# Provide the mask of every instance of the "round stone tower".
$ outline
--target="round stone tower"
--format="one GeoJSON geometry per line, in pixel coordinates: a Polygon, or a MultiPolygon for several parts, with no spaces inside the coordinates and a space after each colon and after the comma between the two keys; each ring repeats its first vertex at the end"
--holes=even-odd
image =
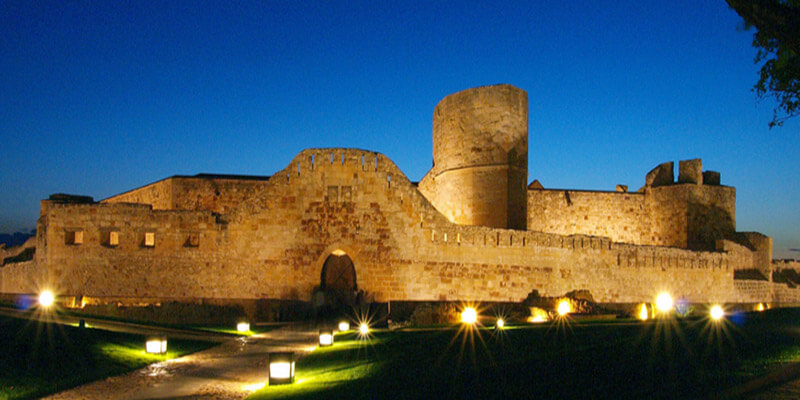
{"type": "Polygon", "coordinates": [[[434,205],[453,222],[466,225],[477,225],[501,228],[526,229],[527,217],[527,199],[526,192],[528,161],[528,101],[526,91],[507,84],[468,89],[445,97],[435,108],[433,118],[433,152],[434,166],[430,173],[436,192],[434,205]]]}

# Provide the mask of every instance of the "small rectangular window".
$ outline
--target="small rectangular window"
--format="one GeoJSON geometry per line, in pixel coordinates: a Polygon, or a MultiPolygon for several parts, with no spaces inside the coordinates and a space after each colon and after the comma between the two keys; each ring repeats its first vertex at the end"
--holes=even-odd
{"type": "Polygon", "coordinates": [[[184,244],[185,247],[199,247],[199,234],[195,233],[190,233],[187,237],[187,238],[184,244]]]}
{"type": "Polygon", "coordinates": [[[155,245],[155,233],[153,232],[145,232],[144,237],[143,246],[146,247],[154,247],[155,245]]]}
{"type": "Polygon", "coordinates": [[[101,242],[104,246],[111,247],[115,247],[119,245],[119,231],[101,231],[101,242]]]}
{"type": "Polygon", "coordinates": [[[352,200],[352,186],[342,186],[341,189],[341,193],[342,201],[345,202],[351,202],[352,200]]]}
{"type": "Polygon", "coordinates": [[[338,186],[328,186],[327,202],[338,202],[338,198],[339,194],[338,186]]]}
{"type": "Polygon", "coordinates": [[[74,230],[65,232],[65,243],[69,245],[78,245],[83,244],[84,240],[84,232],[81,230],[74,230]]]}

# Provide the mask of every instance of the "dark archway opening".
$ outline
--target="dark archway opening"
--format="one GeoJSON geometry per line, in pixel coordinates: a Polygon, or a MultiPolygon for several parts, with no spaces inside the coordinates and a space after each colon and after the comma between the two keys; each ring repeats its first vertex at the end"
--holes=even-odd
{"type": "Polygon", "coordinates": [[[316,317],[325,319],[348,314],[360,300],[354,264],[351,258],[341,250],[336,250],[325,259],[322,267],[319,286],[313,296],[316,317]]]}
{"type": "Polygon", "coordinates": [[[328,256],[323,265],[321,276],[321,289],[328,291],[337,291],[350,292],[357,291],[355,269],[352,260],[345,254],[338,255],[332,254],[328,256]]]}

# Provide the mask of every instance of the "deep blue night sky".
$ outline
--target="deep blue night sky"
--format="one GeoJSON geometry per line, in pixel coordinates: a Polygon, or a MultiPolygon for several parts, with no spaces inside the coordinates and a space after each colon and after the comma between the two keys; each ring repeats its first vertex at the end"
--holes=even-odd
{"type": "Polygon", "coordinates": [[[0,10],[0,233],[34,228],[40,200],[55,192],[86,194],[99,199],[176,174],[215,173],[269,175],[283,168],[300,150],[310,147],[353,147],[379,151],[390,157],[413,180],[419,180],[431,166],[432,109],[443,96],[466,88],[506,82],[528,91],[530,108],[529,180],[539,179],[545,187],[612,190],[618,182],[639,189],[648,170],[662,162],[701,157],[705,168],[722,172],[722,183],[737,187],[737,228],[741,231],[760,231],[775,238],[775,257],[799,257],[789,248],[800,248],[800,120],[791,120],[782,128],[768,130],[774,102],[757,100],[751,90],[759,68],[753,63],[752,32],[742,30],[740,19],[723,1],[603,1],[535,2],[372,2],[356,6],[339,2],[265,2],[133,1],[2,1],[0,10]]]}

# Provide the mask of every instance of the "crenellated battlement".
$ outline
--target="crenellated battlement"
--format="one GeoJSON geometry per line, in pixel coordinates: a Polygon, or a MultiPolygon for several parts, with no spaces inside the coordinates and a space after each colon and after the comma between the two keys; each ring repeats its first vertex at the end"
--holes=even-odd
{"type": "Polygon", "coordinates": [[[566,189],[544,189],[539,182],[528,190],[528,223],[529,229],[562,234],[585,234],[607,236],[616,241],[639,245],[650,245],[686,248],[697,250],[714,250],[716,240],[735,238],[735,188],[719,185],[719,173],[708,171],[703,172],[701,160],[680,161],[679,180],[674,179],[674,162],[662,163],[647,174],[644,186],[638,192],[616,191],[590,191],[566,189]],[[703,176],[707,177],[704,184],[703,176]]]}

